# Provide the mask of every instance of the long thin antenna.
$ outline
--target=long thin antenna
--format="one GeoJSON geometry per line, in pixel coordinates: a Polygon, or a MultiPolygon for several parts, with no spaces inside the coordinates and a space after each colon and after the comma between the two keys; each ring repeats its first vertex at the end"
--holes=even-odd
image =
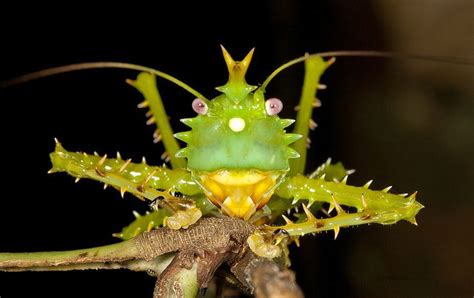
{"type": "Polygon", "coordinates": [[[89,69],[112,68],[127,69],[139,71],[148,72],[165,79],[179,86],[195,96],[205,101],[209,101],[203,95],[180,80],[170,75],[152,68],[134,64],[117,62],[91,62],[87,63],[80,63],[56,67],[46,69],[20,76],[6,81],[0,82],[0,88],[3,88],[19,84],[38,79],[58,74],[89,69]]]}
{"type": "Polygon", "coordinates": [[[282,65],[272,72],[263,83],[260,88],[264,90],[272,79],[283,70],[298,63],[304,62],[308,58],[316,56],[325,57],[341,57],[345,56],[356,57],[380,57],[385,58],[408,59],[420,60],[427,61],[447,63],[452,64],[474,66],[474,61],[466,61],[465,59],[453,57],[435,56],[420,55],[412,54],[407,54],[394,52],[376,51],[331,51],[329,52],[325,52],[310,54],[294,59],[282,65]]]}

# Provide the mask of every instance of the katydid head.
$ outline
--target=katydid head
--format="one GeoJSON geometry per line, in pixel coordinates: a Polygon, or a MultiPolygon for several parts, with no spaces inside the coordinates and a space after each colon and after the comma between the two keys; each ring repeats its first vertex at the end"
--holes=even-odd
{"type": "Polygon", "coordinates": [[[253,85],[247,83],[245,77],[253,55],[254,49],[249,52],[242,61],[235,61],[227,51],[222,47],[223,56],[228,70],[228,80],[226,84],[216,88],[221,94],[211,100],[196,98],[191,105],[197,116],[193,118],[182,119],[184,123],[192,128],[190,131],[174,134],[177,138],[187,143],[187,147],[179,151],[177,156],[188,158],[188,169],[198,171],[214,171],[219,169],[273,171],[287,171],[289,167],[288,159],[298,157],[297,153],[287,145],[299,139],[298,135],[286,133],[285,129],[295,121],[288,119],[280,119],[277,114],[283,109],[283,103],[278,98],[272,98],[265,100],[264,90],[253,85]]]}
{"type": "Polygon", "coordinates": [[[191,106],[197,114],[195,118],[182,119],[182,122],[189,126],[192,130],[175,134],[175,137],[187,143],[187,147],[180,150],[176,156],[187,158],[187,166],[209,199],[230,215],[247,219],[266,204],[276,188],[289,169],[289,159],[299,157],[298,153],[288,146],[302,136],[286,133],[285,128],[292,124],[295,120],[278,118],[278,114],[283,108],[282,102],[276,98],[265,99],[264,90],[248,84],[245,78],[254,50],[250,51],[242,61],[235,61],[222,46],[223,55],[227,66],[229,77],[226,84],[216,88],[221,94],[211,100],[196,97],[191,106]]]}

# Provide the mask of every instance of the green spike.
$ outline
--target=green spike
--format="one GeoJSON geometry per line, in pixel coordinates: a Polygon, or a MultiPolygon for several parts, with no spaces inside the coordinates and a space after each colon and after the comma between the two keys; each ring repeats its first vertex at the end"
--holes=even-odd
{"type": "Polygon", "coordinates": [[[286,145],[293,143],[298,140],[303,136],[299,134],[297,134],[289,133],[284,135],[284,141],[286,145]]]}
{"type": "Polygon", "coordinates": [[[287,148],[287,152],[288,158],[299,158],[300,156],[300,155],[297,151],[292,148],[287,148]]]}
{"type": "Polygon", "coordinates": [[[178,150],[175,156],[179,158],[184,158],[188,156],[188,148],[182,148],[184,149],[180,149],[179,152],[178,150]]]}
{"type": "Polygon", "coordinates": [[[191,139],[191,131],[185,131],[187,132],[183,132],[175,133],[173,136],[178,139],[186,143],[189,143],[191,139]]]}
{"type": "Polygon", "coordinates": [[[58,140],[57,138],[54,138],[55,144],[55,151],[58,152],[65,152],[65,150],[62,145],[58,140]]]}
{"type": "Polygon", "coordinates": [[[280,124],[282,128],[285,128],[293,124],[296,120],[292,119],[280,119],[280,124]]]}
{"type": "Polygon", "coordinates": [[[250,85],[245,81],[245,76],[253,55],[254,49],[251,50],[242,61],[235,61],[223,46],[221,46],[223,54],[228,70],[229,74],[229,80],[225,85],[215,88],[219,91],[224,93],[232,100],[237,103],[241,101],[246,98],[248,94],[249,94],[257,88],[257,86],[250,85]]]}
{"type": "Polygon", "coordinates": [[[192,128],[193,128],[193,124],[195,121],[195,119],[193,118],[184,118],[180,119],[181,122],[186,125],[192,128]]]}

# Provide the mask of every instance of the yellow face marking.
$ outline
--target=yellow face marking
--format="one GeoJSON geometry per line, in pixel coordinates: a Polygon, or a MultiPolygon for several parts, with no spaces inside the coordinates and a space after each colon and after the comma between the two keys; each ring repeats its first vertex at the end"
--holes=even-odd
{"type": "Polygon", "coordinates": [[[195,174],[208,199],[223,210],[227,214],[234,217],[238,217],[247,220],[259,209],[263,207],[270,199],[275,189],[286,172],[278,171],[274,171],[264,172],[256,170],[219,170],[211,173],[205,172],[200,172],[195,174]]]}

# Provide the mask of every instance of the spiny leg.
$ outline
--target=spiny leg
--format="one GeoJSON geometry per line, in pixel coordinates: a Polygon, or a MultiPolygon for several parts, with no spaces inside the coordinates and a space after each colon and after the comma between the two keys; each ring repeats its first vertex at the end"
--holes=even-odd
{"type": "Polygon", "coordinates": [[[147,212],[146,214],[142,215],[135,211],[133,213],[135,217],[135,220],[127,226],[123,228],[121,232],[112,234],[113,236],[119,238],[123,240],[127,240],[132,238],[142,233],[159,227],[163,225],[164,217],[171,215],[167,210],[163,209],[159,209],[152,212],[147,212]]]}
{"type": "MultiPolygon", "coordinates": [[[[308,176],[311,178],[319,178],[323,179],[327,181],[334,181],[336,182],[341,181],[347,176],[355,172],[355,171],[350,169],[346,169],[341,162],[335,163],[331,163],[331,158],[328,158],[327,161],[322,164],[314,171],[308,176]]],[[[297,213],[299,210],[300,201],[293,201],[286,198],[282,198],[277,196],[274,196],[267,205],[271,211],[269,215],[264,223],[271,224],[275,222],[275,220],[280,219],[282,214],[286,213],[290,215],[294,208],[297,213]]],[[[323,202],[312,202],[308,208],[314,213],[322,209],[323,202]]]]}
{"type": "Polygon", "coordinates": [[[177,141],[173,136],[173,132],[160,95],[157,86],[155,76],[149,73],[144,72],[139,74],[136,80],[127,80],[127,82],[143,94],[145,100],[137,106],[140,108],[149,108],[149,113],[146,114],[150,117],[147,122],[148,125],[156,124],[157,128],[154,134],[154,142],[156,143],[162,140],[165,148],[165,152],[162,156],[164,160],[169,160],[173,169],[184,168],[186,167],[186,161],[187,160],[175,157],[176,152],[180,149],[180,147],[177,141]]]}
{"type": "MultiPolygon", "coordinates": [[[[273,228],[263,227],[255,232],[247,241],[253,252],[262,257],[273,258],[282,254],[287,265],[290,265],[289,253],[287,245],[293,241],[299,244],[298,239],[299,236],[290,236],[286,230],[279,227],[273,228]]],[[[270,201],[267,206],[271,210],[270,214],[262,224],[271,224],[280,219],[285,212],[289,215],[293,210],[298,213],[302,201],[293,201],[286,198],[282,198],[278,196],[274,196],[270,201]]],[[[341,162],[332,164],[330,158],[321,165],[313,172],[308,177],[325,179],[327,181],[342,181],[355,170],[346,170],[341,162]]],[[[315,213],[323,208],[323,202],[314,202],[303,207],[306,212],[315,213]]],[[[307,215],[303,214],[303,216],[299,216],[298,220],[301,221],[307,215]]]]}
{"type": "Polygon", "coordinates": [[[72,176],[76,177],[76,181],[82,178],[86,178],[96,180],[105,184],[104,187],[111,186],[120,190],[122,195],[129,192],[141,199],[153,200],[160,196],[166,196],[169,192],[160,190],[167,190],[176,191],[191,196],[201,193],[200,187],[196,185],[187,171],[183,169],[169,169],[165,167],[149,166],[144,159],[141,163],[134,163],[130,160],[124,160],[119,156],[115,159],[107,158],[107,155],[101,156],[95,154],[91,155],[84,153],[76,153],[65,150],[60,143],[56,141],[55,151],[49,155],[52,163],[52,169],[48,172],[66,172],[72,176]]]}
{"type": "Polygon", "coordinates": [[[320,88],[319,80],[324,71],[334,62],[334,58],[325,62],[319,55],[305,60],[305,71],[304,82],[298,108],[297,118],[296,119],[294,133],[302,135],[302,138],[291,145],[300,155],[300,158],[290,160],[290,175],[303,174],[305,169],[307,149],[307,142],[310,129],[314,129],[316,125],[312,118],[312,109],[320,103],[315,96],[318,88],[320,88]]]}
{"type": "MultiPolygon", "coordinates": [[[[379,191],[368,189],[372,180],[363,186],[359,187],[347,185],[347,176],[340,181],[327,181],[321,177],[314,179],[300,175],[288,178],[277,190],[276,193],[279,197],[294,200],[292,201],[307,200],[309,204],[320,201],[330,203],[329,214],[335,209],[338,215],[329,218],[317,219],[314,216],[309,210],[306,205],[303,205],[306,222],[294,223],[284,216],[287,224],[279,228],[285,229],[292,236],[302,235],[327,230],[334,230],[336,238],[341,227],[351,226],[370,223],[377,223],[385,225],[393,224],[401,220],[406,220],[416,225],[415,217],[423,205],[416,201],[416,192],[409,196],[405,194],[397,194],[389,193],[391,186],[379,191]],[[356,208],[357,211],[353,213],[348,213],[340,205],[356,208]]],[[[277,227],[272,227],[268,229],[277,229],[277,227]]]]}
{"type": "MultiPolygon", "coordinates": [[[[66,172],[75,177],[77,182],[82,178],[86,178],[96,180],[104,183],[104,189],[109,185],[120,190],[122,197],[127,191],[141,199],[153,200],[160,198],[161,207],[167,207],[171,214],[168,218],[169,227],[174,229],[185,228],[194,223],[201,217],[202,213],[200,209],[196,206],[196,202],[192,200],[176,197],[173,193],[178,192],[188,196],[197,196],[202,195],[201,189],[194,182],[191,178],[189,173],[183,169],[170,169],[163,167],[156,167],[147,165],[144,159],[142,163],[132,163],[130,159],[125,161],[119,156],[115,159],[107,159],[107,156],[89,155],[85,153],[77,153],[69,152],[63,148],[61,144],[57,140],[55,151],[50,156],[53,166],[49,172],[66,172]]],[[[161,225],[161,222],[158,221],[152,225],[161,225]]]]}
{"type": "Polygon", "coordinates": [[[405,194],[400,195],[389,193],[390,187],[377,191],[369,189],[371,181],[361,187],[347,185],[347,175],[340,181],[327,181],[324,177],[312,178],[299,175],[289,178],[279,186],[275,193],[279,201],[286,199],[292,199],[292,206],[303,200],[309,202],[302,205],[303,210],[295,223],[283,214],[282,218],[287,222],[282,226],[261,226],[248,240],[249,245],[253,252],[260,256],[271,258],[280,255],[286,244],[294,240],[298,244],[298,237],[323,231],[333,230],[337,239],[341,227],[353,226],[357,225],[375,223],[386,225],[395,223],[401,220],[406,220],[416,225],[415,215],[424,207],[416,199],[416,192],[409,196],[405,194]],[[309,207],[315,202],[325,202],[330,204],[328,216],[335,208],[337,215],[327,218],[317,219],[309,207]],[[356,212],[348,212],[340,205],[356,208],[356,212]],[[283,245],[277,246],[282,237],[281,232],[283,230],[287,239],[283,241],[283,245]],[[279,234],[279,239],[275,244],[275,237],[279,234]]]}

